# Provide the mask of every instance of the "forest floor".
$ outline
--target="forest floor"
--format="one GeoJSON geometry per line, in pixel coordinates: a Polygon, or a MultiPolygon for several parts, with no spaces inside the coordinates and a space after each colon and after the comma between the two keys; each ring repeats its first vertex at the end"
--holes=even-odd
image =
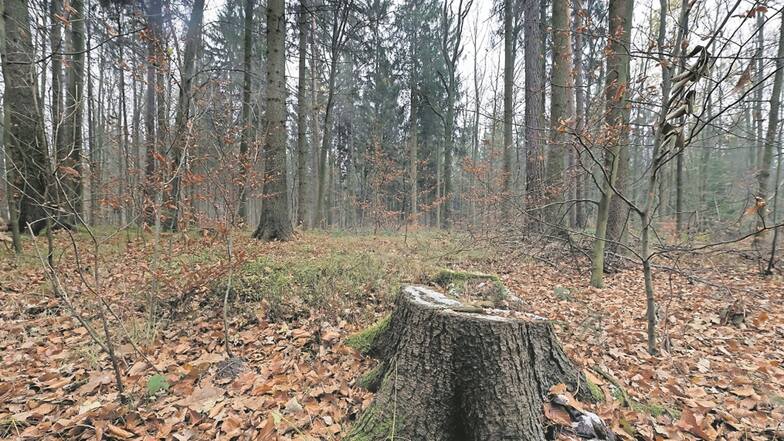
{"type": "Polygon", "coordinates": [[[356,380],[375,363],[343,344],[348,336],[384,316],[400,283],[424,281],[441,268],[494,272],[528,304],[532,312],[550,318],[567,352],[605,393],[606,401],[586,406],[608,421],[623,439],[773,439],[784,436],[784,282],[781,275],[765,278],[740,259],[702,257],[679,274],[657,271],[655,278],[666,351],[659,357],[646,352],[643,285],[640,269],[631,267],[607,276],[605,289],[589,288],[586,262],[568,260],[552,265],[457,235],[422,230],[407,236],[301,232],[293,242],[261,244],[240,233],[232,234],[232,259],[227,258],[227,242],[214,233],[166,235],[156,242],[149,234],[124,232],[101,239],[96,263],[93,245],[83,231],[71,242],[67,232],[56,233],[54,260],[58,281],[73,310],[55,296],[31,240],[26,238],[24,255],[15,259],[9,250],[0,250],[0,437],[36,439],[245,439],[275,440],[340,439],[372,397],[356,380]],[[93,330],[105,344],[101,304],[111,307],[105,315],[129,402],[121,405],[111,362],[89,334],[93,330]],[[228,314],[232,359],[224,349],[223,303],[229,279],[228,314]],[[75,320],[74,309],[85,322],[75,320]]]}

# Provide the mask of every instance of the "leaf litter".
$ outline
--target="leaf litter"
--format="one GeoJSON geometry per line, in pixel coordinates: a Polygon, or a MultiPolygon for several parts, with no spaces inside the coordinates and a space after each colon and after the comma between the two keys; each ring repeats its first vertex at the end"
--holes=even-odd
{"type": "MultiPolygon", "coordinates": [[[[264,300],[238,302],[230,317],[233,358],[225,356],[221,315],[209,284],[225,275],[218,244],[187,240],[172,246],[171,255],[210,256],[196,265],[173,260],[152,273],[150,244],[137,240],[111,248],[101,259],[103,297],[123,320],[125,330],[113,329],[130,404],[120,404],[109,360],[50,292],[42,271],[33,263],[6,257],[0,260],[0,417],[0,436],[16,439],[224,439],[283,440],[340,439],[373,396],[358,386],[360,376],[372,369],[372,362],[343,344],[346,337],[389,311],[390,299],[370,284],[357,287],[357,293],[336,292],[332,300],[314,308],[291,298],[297,308],[308,309],[287,320],[269,320],[264,300]],[[158,303],[171,306],[154,325],[146,320],[145,293],[154,274],[160,285],[158,303]],[[143,358],[128,341],[142,349],[143,358]]],[[[567,353],[584,369],[587,377],[606,397],[597,404],[579,403],[580,414],[600,417],[620,439],[770,440],[784,437],[784,347],[784,297],[781,278],[762,279],[741,263],[729,263],[712,275],[728,292],[679,276],[655,275],[662,308],[660,328],[668,349],[658,357],[646,353],[641,273],[633,268],[608,276],[605,290],[589,288],[585,272],[572,268],[553,268],[531,261],[500,262],[488,252],[467,253],[449,248],[454,239],[440,234],[404,239],[387,236],[337,237],[305,232],[294,243],[261,245],[254,241],[237,238],[238,257],[262,254],[286,261],[360,252],[397,254],[405,263],[384,264],[387,272],[398,271],[391,280],[417,282],[432,268],[474,269],[497,274],[536,314],[551,318],[567,353]],[[743,320],[732,311],[738,310],[742,301],[743,320]]],[[[66,250],[57,265],[80,311],[95,314],[95,305],[66,250]]],[[[564,409],[544,401],[546,416],[557,426],[573,422],[564,409]]],[[[575,433],[562,432],[561,439],[574,439],[575,433]]],[[[95,264],[82,256],[83,266],[95,264]]]]}

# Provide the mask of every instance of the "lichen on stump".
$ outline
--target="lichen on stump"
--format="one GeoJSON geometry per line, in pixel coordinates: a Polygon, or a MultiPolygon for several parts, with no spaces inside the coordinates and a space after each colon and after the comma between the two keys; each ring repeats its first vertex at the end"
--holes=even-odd
{"type": "Polygon", "coordinates": [[[362,414],[346,439],[358,441],[377,441],[389,439],[441,441],[486,440],[545,440],[545,430],[542,423],[543,399],[552,385],[563,383],[581,400],[592,401],[591,395],[585,386],[585,378],[566,356],[557,340],[549,321],[531,315],[480,309],[422,286],[404,286],[396,300],[395,308],[381,332],[376,333],[364,352],[381,361],[370,382],[377,391],[374,401],[362,414]]]}

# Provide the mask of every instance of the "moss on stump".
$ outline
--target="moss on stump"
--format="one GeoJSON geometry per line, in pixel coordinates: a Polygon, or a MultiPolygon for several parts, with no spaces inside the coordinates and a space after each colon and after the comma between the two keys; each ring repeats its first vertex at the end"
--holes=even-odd
{"type": "Polygon", "coordinates": [[[363,352],[380,360],[380,365],[362,381],[377,392],[374,401],[354,425],[346,439],[357,441],[379,441],[391,438],[434,441],[493,440],[509,439],[544,440],[542,399],[553,384],[563,383],[582,401],[594,401],[584,376],[566,356],[556,338],[549,320],[493,315],[467,308],[460,301],[423,286],[405,286],[397,298],[393,315],[356,341],[363,352]]]}

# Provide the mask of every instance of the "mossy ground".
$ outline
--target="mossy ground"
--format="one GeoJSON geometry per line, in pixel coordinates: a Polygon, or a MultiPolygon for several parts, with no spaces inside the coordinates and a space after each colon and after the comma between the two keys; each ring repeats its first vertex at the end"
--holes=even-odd
{"type": "MultiPolygon", "coordinates": [[[[378,317],[377,312],[390,304],[402,283],[430,283],[430,275],[457,262],[481,264],[491,258],[481,250],[462,251],[460,244],[465,240],[461,236],[428,230],[409,234],[407,238],[392,234],[342,234],[338,232],[327,233],[311,231],[301,232],[296,240],[286,243],[284,247],[274,247],[271,252],[248,260],[236,271],[232,280],[232,304],[246,310],[246,305],[264,303],[264,316],[273,321],[286,320],[318,313],[330,316],[342,315],[345,310],[353,311],[351,319],[361,323],[367,323],[378,317]]],[[[199,258],[193,255],[188,262],[173,262],[169,265],[207,265],[209,261],[223,257],[204,254],[199,258]]],[[[213,284],[216,302],[223,298],[228,278],[223,277],[213,284]]]]}
{"type": "Polygon", "coordinates": [[[374,368],[361,376],[359,380],[359,385],[363,388],[371,391],[375,391],[379,387],[383,380],[383,376],[385,375],[387,370],[384,363],[380,363],[374,368]]]}
{"type": "MultiPolygon", "coordinates": [[[[680,416],[680,412],[678,409],[672,408],[662,404],[651,401],[645,402],[640,401],[630,398],[625,404],[634,411],[639,413],[643,413],[654,417],[658,417],[664,415],[668,415],[677,420],[680,416]]],[[[622,402],[626,401],[622,393],[616,388],[613,392],[613,398],[618,401],[622,402]]]]}
{"type": "Polygon", "coordinates": [[[367,328],[353,335],[346,339],[346,344],[363,354],[368,354],[372,348],[374,342],[378,335],[388,328],[391,317],[391,314],[367,328]]]}
{"type": "Polygon", "coordinates": [[[603,392],[600,387],[588,379],[586,377],[585,385],[590,393],[592,398],[597,402],[605,402],[605,396],[603,392]]]}
{"type": "MultiPolygon", "coordinates": [[[[374,319],[373,310],[390,303],[402,283],[428,283],[431,274],[458,261],[480,263],[491,257],[480,250],[465,252],[455,249],[455,245],[439,232],[428,231],[411,234],[406,238],[395,235],[346,235],[310,231],[301,234],[305,240],[292,241],[268,254],[247,260],[234,275],[232,282],[233,298],[246,303],[264,302],[269,320],[281,320],[315,311],[331,313],[349,308],[357,311],[357,321],[366,323],[374,319]]],[[[188,262],[169,263],[171,265],[202,265],[221,256],[206,255],[199,259],[194,257],[188,262]]],[[[214,283],[216,302],[225,292],[227,279],[224,277],[214,283]]]]}

